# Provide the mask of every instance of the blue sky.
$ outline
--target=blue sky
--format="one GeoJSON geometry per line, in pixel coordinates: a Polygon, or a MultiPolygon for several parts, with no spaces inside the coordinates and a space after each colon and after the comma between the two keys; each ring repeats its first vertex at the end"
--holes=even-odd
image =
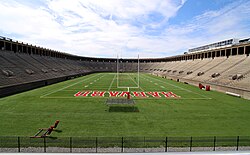
{"type": "Polygon", "coordinates": [[[117,54],[123,57],[135,57],[139,53],[141,57],[164,57],[182,54],[191,48],[215,42],[232,38],[250,38],[250,0],[149,0],[50,0],[1,0],[0,7],[0,35],[44,47],[60,51],[83,56],[98,57],[116,57],[117,54]]]}

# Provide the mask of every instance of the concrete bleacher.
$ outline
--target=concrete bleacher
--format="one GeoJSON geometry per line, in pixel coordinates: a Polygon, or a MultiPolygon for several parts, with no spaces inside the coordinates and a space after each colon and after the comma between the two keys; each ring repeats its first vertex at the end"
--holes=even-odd
{"type": "Polygon", "coordinates": [[[187,79],[192,79],[197,76],[197,74],[203,70],[207,70],[207,67],[213,64],[212,61],[214,59],[211,59],[207,58],[209,59],[198,60],[200,61],[197,65],[192,67],[188,67],[186,70],[186,75],[182,78],[187,79]]]}
{"type": "Polygon", "coordinates": [[[201,63],[201,60],[187,60],[189,61],[184,61],[184,63],[181,67],[177,69],[176,76],[178,77],[182,77],[186,76],[188,72],[193,70],[195,67],[196,66],[200,65],[198,64],[201,63]]]}
{"type": "MultiPolygon", "coordinates": [[[[17,56],[17,54],[12,54],[8,52],[2,52],[2,53],[1,57],[7,61],[8,61],[8,65],[10,65],[11,66],[6,66],[5,62],[2,62],[1,60],[1,65],[3,68],[1,69],[6,69],[11,71],[15,74],[11,77],[14,78],[15,78],[18,83],[23,83],[30,80],[31,81],[35,81],[33,80],[37,79],[37,78],[34,73],[37,72],[37,68],[34,65],[30,64],[17,56]],[[31,72],[33,72],[33,74],[29,74],[29,70],[31,72]]],[[[6,84],[2,83],[1,86],[6,85],[6,84]]],[[[8,81],[10,80],[6,79],[4,79],[8,81]]],[[[14,82],[13,84],[15,84],[14,82]]]]}
{"type": "Polygon", "coordinates": [[[230,84],[230,85],[238,88],[242,88],[248,90],[250,90],[250,72],[249,70],[248,74],[244,75],[244,78],[237,80],[231,83],[230,84]]]}
{"type": "Polygon", "coordinates": [[[158,76],[167,77],[173,79],[181,79],[181,81],[185,81],[190,82],[194,84],[200,83],[204,83],[211,84],[215,86],[220,89],[222,89],[218,87],[225,87],[224,91],[225,90],[229,90],[233,92],[239,92],[247,96],[243,92],[247,91],[250,92],[250,58],[246,55],[233,55],[235,56],[213,57],[201,59],[187,60],[178,61],[158,62],[154,64],[150,63],[143,63],[141,71],[146,71],[143,69],[147,68],[146,72],[151,73],[158,76]]]}
{"type": "Polygon", "coordinates": [[[242,75],[244,77],[246,73],[248,73],[250,70],[249,66],[250,62],[250,58],[243,55],[244,56],[237,56],[240,60],[240,61],[232,63],[231,69],[229,65],[227,68],[224,72],[221,72],[219,77],[217,78],[212,79],[209,81],[216,82],[221,84],[225,84],[226,85],[235,82],[235,80],[233,78],[234,75],[242,75]]]}
{"type": "Polygon", "coordinates": [[[190,79],[202,82],[205,81],[216,82],[222,79],[222,77],[227,77],[232,74],[243,74],[249,70],[246,66],[250,63],[250,60],[244,55],[240,55],[242,56],[232,56],[228,58],[226,57],[220,57],[212,59],[213,58],[209,58],[201,60],[201,59],[184,61],[168,62],[165,65],[163,69],[167,71],[162,74],[170,77],[174,77],[178,78],[179,77],[185,79],[190,79]],[[212,74],[214,74],[215,73],[221,73],[219,74],[221,75],[216,78],[212,78],[212,74]],[[204,74],[199,76],[198,75],[199,72],[204,72],[204,74]],[[190,72],[190,74],[187,73],[190,72]]]}
{"type": "Polygon", "coordinates": [[[187,62],[183,61],[179,61],[175,62],[171,62],[161,63],[160,66],[161,66],[159,71],[158,72],[159,75],[172,77],[173,76],[177,76],[179,75],[179,71],[181,71],[181,69],[185,64],[187,62]]]}
{"type": "Polygon", "coordinates": [[[166,62],[160,62],[155,64],[157,65],[155,66],[154,67],[153,74],[160,75],[158,76],[163,76],[164,72],[165,68],[164,70],[166,62]]]}
{"type": "Polygon", "coordinates": [[[229,70],[233,67],[237,65],[243,61],[245,61],[243,60],[247,57],[243,55],[240,56],[232,56],[228,58],[227,59],[227,60],[217,66],[212,69],[209,73],[214,73],[212,72],[216,73],[219,72],[217,73],[222,73],[229,70]]]}
{"type": "Polygon", "coordinates": [[[197,76],[196,80],[197,79],[198,79],[202,81],[208,81],[213,82],[214,78],[213,79],[212,74],[217,73],[224,74],[222,73],[228,70],[244,60],[245,58],[245,56],[233,56],[228,58],[224,61],[221,61],[221,63],[219,63],[215,66],[209,70],[204,71],[204,75],[200,76],[197,76]]]}
{"type": "Polygon", "coordinates": [[[5,87],[16,85],[51,79],[55,79],[57,78],[70,76],[87,72],[90,72],[90,70],[83,67],[81,63],[76,61],[63,59],[44,56],[21,53],[15,53],[12,51],[0,51],[0,72],[1,70],[0,77],[0,88],[5,87]]]}
{"type": "Polygon", "coordinates": [[[225,57],[217,57],[219,58],[215,58],[210,61],[211,62],[202,67],[197,69],[194,73],[193,71],[193,76],[192,80],[203,81],[211,79],[211,74],[215,73],[214,72],[213,69],[217,67],[221,64],[227,60],[227,58],[225,57]],[[205,73],[204,74],[200,76],[197,76],[199,75],[197,74],[201,72],[205,73]]]}

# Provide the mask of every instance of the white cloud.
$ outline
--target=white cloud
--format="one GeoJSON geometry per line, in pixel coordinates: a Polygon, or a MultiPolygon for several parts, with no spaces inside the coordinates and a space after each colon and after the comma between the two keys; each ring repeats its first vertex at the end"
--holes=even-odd
{"type": "Polygon", "coordinates": [[[3,0],[0,4],[0,18],[1,22],[0,27],[0,32],[8,36],[16,36],[15,39],[66,52],[83,56],[100,57],[115,57],[117,53],[123,53],[124,57],[135,56],[139,50],[142,57],[164,57],[183,53],[187,48],[204,44],[208,41],[215,41],[243,35],[247,28],[243,26],[239,29],[235,28],[245,20],[249,21],[249,8],[244,5],[240,5],[236,2],[229,6],[226,6],[220,10],[208,11],[201,15],[194,18],[187,23],[179,25],[167,25],[169,19],[175,17],[179,10],[184,4],[186,0],[106,0],[76,0],[72,1],[66,0],[48,0],[43,2],[43,5],[39,5],[34,2],[31,6],[17,0],[3,0]],[[160,16],[157,20],[149,16],[156,14],[160,16]],[[151,30],[157,34],[149,34],[151,30]],[[233,6],[239,6],[237,7],[230,10],[233,6]]]}
{"type": "MultiPolygon", "coordinates": [[[[249,33],[250,31],[249,27],[250,23],[250,10],[249,8],[250,2],[242,3],[244,1],[235,1],[235,2],[226,6],[219,10],[212,10],[205,12],[201,15],[197,16],[188,22],[180,25],[176,25],[168,27],[165,31],[164,35],[168,37],[175,46],[178,50],[177,45],[181,49],[185,49],[200,46],[211,43],[232,38],[237,38],[241,39],[242,38],[249,37],[249,33]]],[[[177,52],[172,51],[175,53],[177,52]]]]}

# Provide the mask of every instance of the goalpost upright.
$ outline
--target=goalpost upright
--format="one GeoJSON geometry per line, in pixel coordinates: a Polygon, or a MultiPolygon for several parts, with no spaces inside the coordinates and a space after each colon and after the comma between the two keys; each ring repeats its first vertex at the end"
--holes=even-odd
{"type": "Polygon", "coordinates": [[[138,70],[137,75],[138,73],[137,77],[138,85],[138,89],[140,87],[139,84],[140,84],[139,77],[140,66],[139,55],[138,53],[138,70]]]}

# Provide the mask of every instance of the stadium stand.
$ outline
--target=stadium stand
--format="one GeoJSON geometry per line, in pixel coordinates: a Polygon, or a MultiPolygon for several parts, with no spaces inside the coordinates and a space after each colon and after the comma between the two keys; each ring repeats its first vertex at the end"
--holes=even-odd
{"type": "Polygon", "coordinates": [[[192,74],[186,74],[188,75],[183,78],[185,79],[190,79],[199,78],[197,77],[198,73],[202,72],[206,72],[206,71],[210,70],[216,66],[220,63],[224,61],[225,58],[217,58],[213,59],[207,58],[208,59],[199,60],[202,62],[198,64],[201,64],[199,65],[195,68],[190,68],[189,71],[192,71],[192,74]]]}
{"type": "MultiPolygon", "coordinates": [[[[0,37],[0,97],[44,86],[69,79],[97,72],[117,72],[117,63],[115,58],[99,58],[83,57],[60,52],[31,45],[16,41],[4,37],[0,37]]],[[[240,94],[242,97],[250,99],[250,68],[249,70],[250,60],[249,56],[250,50],[250,44],[249,40],[242,40],[230,46],[218,47],[214,49],[207,49],[199,51],[199,48],[195,48],[192,52],[188,52],[182,55],[162,58],[154,58],[140,59],[140,72],[149,73],[166,78],[173,79],[183,82],[195,85],[197,86],[200,83],[212,85],[212,89],[224,92],[230,92],[240,94]]],[[[128,72],[136,71],[138,68],[138,60],[134,59],[122,59],[119,64],[119,68],[121,71],[128,72]]]]}
{"type": "MultiPolygon", "coordinates": [[[[237,62],[237,61],[234,62],[229,64],[228,67],[223,67],[225,68],[229,68],[217,73],[220,73],[220,77],[216,78],[216,77],[210,80],[211,81],[216,82],[227,85],[228,84],[229,84],[235,80],[237,80],[243,78],[246,73],[250,70],[248,67],[249,63],[250,65],[250,61],[249,57],[247,57],[243,55],[244,56],[233,56],[238,58],[241,59],[241,60],[237,62]],[[232,66],[229,66],[230,65],[232,66]]],[[[232,59],[231,61],[233,61],[232,59]]]]}

